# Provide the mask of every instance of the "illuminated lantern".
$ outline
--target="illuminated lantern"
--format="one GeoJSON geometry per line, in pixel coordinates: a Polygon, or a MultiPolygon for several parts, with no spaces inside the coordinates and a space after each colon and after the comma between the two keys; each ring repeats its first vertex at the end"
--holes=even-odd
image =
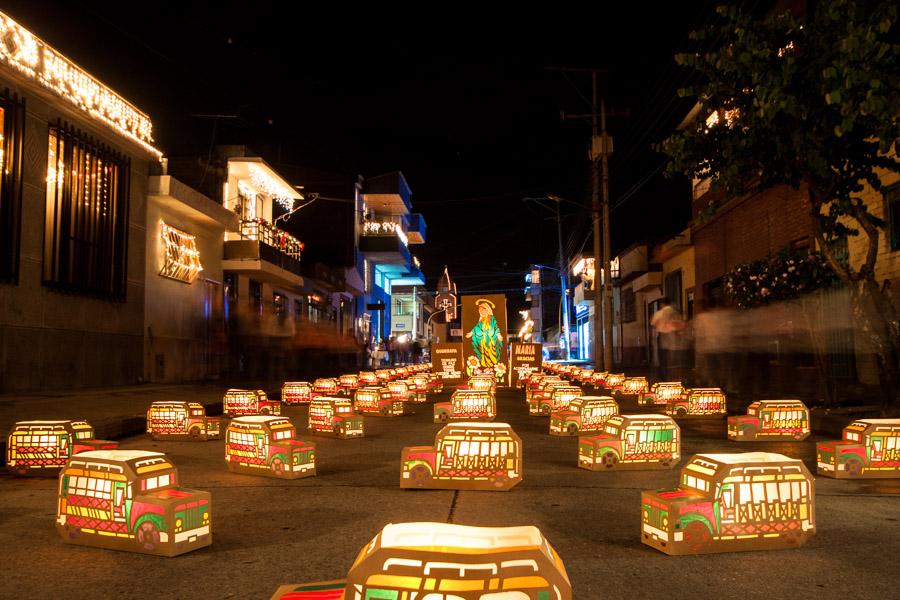
{"type": "Polygon", "coordinates": [[[344,398],[320,397],[313,400],[310,405],[309,411],[308,428],[312,434],[338,437],[342,439],[357,438],[363,437],[364,433],[363,417],[354,412],[352,400],[344,398]]]}
{"type": "Polygon", "coordinates": [[[410,402],[413,400],[415,393],[410,387],[408,383],[404,381],[397,380],[397,381],[388,382],[385,387],[389,390],[395,400],[398,400],[404,402],[410,402]]]}
{"type": "Polygon", "coordinates": [[[117,449],[118,442],[94,439],[94,429],[87,421],[49,420],[47,421],[22,421],[16,423],[8,436],[6,450],[6,465],[9,472],[21,476],[55,477],[73,455],[92,450],[117,449]]]}
{"type": "Polygon", "coordinates": [[[623,382],[619,394],[622,396],[629,396],[633,395],[639,397],[647,392],[648,388],[648,383],[646,377],[641,376],[639,377],[627,377],[623,382]]]}
{"type": "Polygon", "coordinates": [[[854,421],[843,430],[843,440],[817,443],[817,474],[838,478],[900,478],[900,419],[893,419],[865,419],[854,421]]]}
{"type": "Polygon", "coordinates": [[[82,453],[72,458],[59,476],[56,530],[66,543],[172,557],[211,545],[211,495],[207,492],[176,487],[179,480],[177,467],[162,453],[133,450],[98,450],[82,453]]]}
{"type": "Polygon", "coordinates": [[[311,383],[304,381],[288,382],[283,383],[281,400],[284,404],[289,405],[307,404],[311,401],[313,389],[311,383]]]}
{"type": "Polygon", "coordinates": [[[454,489],[500,491],[507,491],[522,481],[522,441],[508,423],[480,423],[450,422],[436,434],[434,446],[405,447],[401,453],[400,488],[454,489]]]}
{"type": "Polygon", "coordinates": [[[231,418],[238,416],[257,415],[280,415],[281,411],[281,402],[268,399],[266,393],[262,390],[229,389],[226,393],[223,400],[223,413],[227,416],[231,418]]]}
{"type": "Polygon", "coordinates": [[[221,419],[206,416],[204,407],[198,403],[178,401],[154,401],[147,412],[147,431],[151,436],[153,440],[199,440],[220,439],[221,419]]]}
{"type": "Polygon", "coordinates": [[[355,392],[354,401],[354,410],[359,413],[384,416],[397,416],[405,414],[407,409],[406,403],[402,400],[396,399],[387,387],[368,386],[360,388],[355,392]]]}
{"type": "Polygon", "coordinates": [[[530,403],[536,391],[539,390],[543,382],[553,381],[562,384],[562,379],[555,375],[537,374],[533,374],[526,385],[525,390],[525,398],[527,403],[530,403]]]}
{"type": "Polygon", "coordinates": [[[404,378],[408,377],[410,373],[410,369],[407,367],[399,367],[395,369],[395,373],[398,379],[399,378],[404,378]]]}
{"type": "Polygon", "coordinates": [[[608,375],[608,371],[596,372],[596,371],[592,373],[590,383],[593,387],[597,388],[601,387],[605,387],[606,383],[606,379],[608,375]]]}
{"type": "Polygon", "coordinates": [[[747,415],[727,417],[727,435],[730,440],[739,441],[768,440],[802,440],[810,435],[810,428],[809,411],[802,401],[794,399],[787,400],[763,400],[754,402],[748,407],[747,415]]]}
{"type": "Polygon", "coordinates": [[[580,368],[576,373],[575,379],[582,385],[586,385],[590,384],[593,373],[593,369],[587,368],[580,368]]]}
{"type": "Polygon", "coordinates": [[[359,386],[368,385],[378,385],[379,379],[374,371],[361,371],[359,374],[359,386]]]}
{"type": "Polygon", "coordinates": [[[670,398],[666,405],[665,413],[677,417],[698,416],[724,416],[727,411],[725,394],[718,388],[694,388],[688,390],[680,397],[670,398]]]}
{"type": "Polygon", "coordinates": [[[607,373],[604,383],[605,387],[613,391],[619,391],[621,390],[625,380],[625,376],[624,373],[607,373]]]}
{"type": "Polygon", "coordinates": [[[392,380],[393,380],[392,370],[388,369],[379,369],[374,372],[377,378],[378,384],[383,385],[392,380]]]}
{"type": "Polygon", "coordinates": [[[671,468],[679,462],[681,455],[681,443],[680,428],[670,416],[651,414],[643,415],[615,415],[607,418],[599,434],[579,437],[579,447],[578,466],[589,470],[600,471],[616,469],[645,470],[671,468]]]}
{"type": "Polygon", "coordinates": [[[296,431],[290,420],[286,417],[264,416],[248,416],[237,418],[231,421],[226,431],[225,460],[229,471],[254,475],[293,479],[315,475],[315,443],[295,439],[296,431]]]}
{"type": "Polygon", "coordinates": [[[681,382],[658,382],[651,385],[650,390],[651,391],[638,395],[638,405],[668,404],[670,400],[681,398],[685,392],[685,390],[681,382]]]}
{"type": "Polygon", "coordinates": [[[642,491],[642,542],[667,554],[676,555],[799,547],[815,534],[814,480],[801,460],[773,453],[754,452],[731,454],[696,454],[682,469],[678,487],[670,490],[642,491]]]}
{"type": "Polygon", "coordinates": [[[280,586],[271,600],[341,600],[365,599],[478,600],[524,600],[533,599],[572,600],[572,588],[562,561],[555,550],[536,527],[528,526],[490,528],[426,522],[387,524],[357,555],[346,580],[280,586]]]}
{"type": "MultiPolygon", "coordinates": [[[[553,379],[554,380],[543,380],[540,384],[537,390],[532,393],[531,399],[528,404],[529,414],[533,416],[549,415],[552,411],[552,407],[551,400],[554,390],[558,388],[573,388],[567,382],[553,379]]],[[[576,388],[578,391],[572,398],[582,394],[580,388],[576,388]]]]}
{"type": "Polygon", "coordinates": [[[439,375],[435,373],[428,372],[422,374],[427,376],[429,380],[428,387],[428,393],[439,393],[443,392],[443,378],[439,375]]]}
{"type": "Polygon", "coordinates": [[[341,391],[349,395],[359,387],[359,376],[352,374],[344,374],[339,377],[339,387],[341,391]]]}
{"type": "Polygon", "coordinates": [[[412,375],[406,380],[405,380],[410,389],[412,395],[410,401],[417,403],[425,403],[427,400],[429,377],[422,375],[412,375]]]}
{"type": "Polygon", "coordinates": [[[492,376],[485,376],[482,375],[478,376],[474,376],[468,379],[467,388],[471,390],[482,391],[487,391],[492,394],[496,394],[496,379],[492,376]]]}
{"type": "Polygon", "coordinates": [[[319,378],[314,381],[313,386],[312,398],[314,399],[321,396],[332,396],[336,394],[340,391],[339,388],[338,380],[333,378],[319,378]]]}
{"type": "Polygon", "coordinates": [[[496,417],[496,404],[495,397],[487,391],[467,390],[461,389],[455,391],[451,396],[450,402],[434,403],[434,422],[444,422],[460,420],[491,421],[496,417]]]}
{"type": "MultiPolygon", "coordinates": [[[[569,402],[568,406],[551,412],[550,425],[550,435],[572,436],[587,432],[600,431],[607,419],[619,413],[619,406],[612,397],[604,396],[579,396],[569,402]]],[[[565,388],[557,388],[558,391],[565,388]]]]}

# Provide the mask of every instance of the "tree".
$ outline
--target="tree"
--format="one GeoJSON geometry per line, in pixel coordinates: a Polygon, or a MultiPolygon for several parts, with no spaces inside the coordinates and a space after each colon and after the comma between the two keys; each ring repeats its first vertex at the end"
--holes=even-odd
{"type": "Polygon", "coordinates": [[[807,194],[818,248],[851,294],[856,322],[876,352],[884,413],[896,411],[897,390],[900,383],[900,325],[887,283],[878,284],[875,271],[879,237],[885,225],[859,197],[866,183],[879,193],[883,191],[882,177],[900,171],[897,155],[900,132],[897,121],[900,104],[900,47],[897,43],[897,3],[881,0],[825,0],[808,4],[805,14],[772,13],[760,18],[734,6],[718,7],[716,26],[692,34],[692,38],[707,41],[710,49],[697,54],[675,56],[677,62],[693,70],[701,83],[678,93],[698,100],[703,116],[715,114],[712,119],[699,118],[661,143],[660,150],[671,158],[666,172],[710,181],[710,188],[730,197],[786,184],[807,194]],[[867,252],[857,265],[840,260],[831,244],[842,236],[865,236],[867,252]]]}

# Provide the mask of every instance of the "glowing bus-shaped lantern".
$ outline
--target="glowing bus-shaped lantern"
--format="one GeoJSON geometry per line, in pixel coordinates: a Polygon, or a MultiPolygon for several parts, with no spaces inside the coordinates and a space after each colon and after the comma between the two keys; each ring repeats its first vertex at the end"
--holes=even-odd
{"type": "Polygon", "coordinates": [[[211,495],[207,492],[175,487],[179,479],[176,466],[162,453],[132,450],[99,450],[82,453],[72,458],[59,477],[56,529],[66,543],[166,556],[176,556],[210,545],[212,540],[211,527],[211,495]]]}
{"type": "Polygon", "coordinates": [[[783,548],[800,546],[815,533],[814,500],[814,480],[801,460],[773,453],[754,452],[733,454],[700,454],[693,456],[682,469],[679,486],[674,490],[642,491],[642,542],[667,554],[674,555],[783,548]]]}
{"type": "Polygon", "coordinates": [[[219,439],[221,428],[221,419],[206,416],[204,407],[199,403],[179,401],[154,401],[147,412],[147,431],[151,436],[153,440],[200,440],[219,439]]]}
{"type": "Polygon", "coordinates": [[[680,429],[673,418],[663,415],[647,414],[645,415],[615,415],[606,420],[600,434],[579,437],[578,466],[589,470],[600,471],[616,469],[646,470],[671,468],[680,461],[681,454],[681,442],[680,429]]]}
{"type": "Polygon", "coordinates": [[[340,376],[338,381],[340,390],[348,395],[353,393],[360,386],[359,377],[354,374],[345,374],[340,376]]]}
{"type": "Polygon", "coordinates": [[[338,380],[333,378],[319,378],[314,381],[313,386],[312,398],[314,399],[321,396],[335,396],[340,390],[338,380]]]}
{"type": "Polygon", "coordinates": [[[289,405],[307,404],[311,401],[313,389],[311,383],[304,381],[298,381],[294,382],[285,382],[282,387],[282,394],[281,399],[284,404],[289,405]]]}
{"type": "Polygon", "coordinates": [[[607,373],[604,383],[605,387],[611,390],[616,391],[620,391],[623,385],[626,378],[624,373],[607,373]]]}
{"type": "Polygon", "coordinates": [[[588,385],[591,381],[593,373],[593,369],[587,368],[581,368],[576,372],[575,376],[575,380],[584,385],[588,385]]]}
{"type": "Polygon", "coordinates": [[[409,376],[410,372],[410,368],[405,366],[395,368],[395,373],[398,378],[405,378],[409,376]]]}
{"type": "Polygon", "coordinates": [[[374,386],[361,387],[355,392],[354,401],[354,408],[356,412],[363,414],[386,416],[397,416],[405,414],[407,407],[406,403],[402,400],[396,399],[392,393],[386,387],[374,386]]]}
{"type": "Polygon", "coordinates": [[[450,402],[435,403],[433,411],[434,417],[434,422],[444,422],[462,420],[485,421],[492,421],[496,415],[496,403],[495,396],[485,391],[459,389],[452,394],[450,402]]]}
{"type": "Polygon", "coordinates": [[[53,421],[18,421],[8,435],[6,451],[6,465],[9,472],[21,476],[32,476],[55,477],[73,455],[92,450],[113,449],[118,448],[118,442],[94,439],[94,428],[86,421],[55,420],[53,421]]]}
{"type": "Polygon", "coordinates": [[[842,440],[817,443],[817,474],[838,478],[900,478],[900,419],[864,419],[853,422],[844,429],[842,440]]]}
{"type": "Polygon", "coordinates": [[[429,386],[431,379],[427,375],[421,374],[417,374],[408,378],[407,381],[414,393],[414,397],[413,401],[419,403],[423,403],[427,401],[427,395],[430,391],[429,386]]]}
{"type": "Polygon", "coordinates": [[[606,383],[606,379],[608,375],[608,371],[602,371],[600,372],[594,371],[591,376],[590,385],[596,388],[605,387],[606,383]]]}
{"type": "Polygon", "coordinates": [[[238,416],[259,415],[281,415],[281,402],[268,399],[266,393],[262,390],[229,389],[226,393],[223,400],[223,413],[230,418],[238,416]]]}
{"type": "Polygon", "coordinates": [[[727,434],[729,439],[736,441],[771,440],[792,440],[799,441],[804,439],[810,435],[810,426],[809,411],[802,401],[795,399],[787,400],[763,400],[751,403],[745,415],[728,417],[727,424],[727,434]]]}
{"type": "Polygon", "coordinates": [[[409,402],[413,400],[415,393],[406,381],[397,380],[388,382],[385,386],[389,391],[394,399],[403,402],[409,402]]]}
{"type": "Polygon", "coordinates": [[[374,371],[361,371],[359,374],[359,386],[378,385],[379,383],[379,379],[374,371]]]}
{"type": "Polygon", "coordinates": [[[684,395],[685,389],[680,381],[676,382],[659,382],[652,384],[649,391],[638,395],[638,405],[647,405],[660,404],[665,405],[672,401],[679,399],[684,395]]]}
{"type": "Polygon", "coordinates": [[[672,398],[667,402],[665,410],[666,414],[678,417],[697,416],[724,416],[727,412],[725,395],[720,388],[695,388],[687,390],[680,398],[672,398]]]}
{"type": "Polygon", "coordinates": [[[247,416],[237,418],[231,421],[226,431],[225,458],[228,469],[233,472],[255,475],[293,479],[315,475],[315,443],[296,439],[296,429],[287,417],[263,416],[247,416]]]}
{"type": "Polygon", "coordinates": [[[572,588],[562,561],[555,550],[537,528],[530,526],[488,528],[429,522],[388,524],[359,552],[346,580],[280,586],[272,600],[351,600],[359,598],[485,600],[572,600],[572,588]]]}
{"type": "Polygon", "coordinates": [[[619,406],[611,396],[580,396],[570,401],[567,407],[551,412],[550,425],[550,435],[572,436],[588,432],[600,431],[609,418],[619,413],[619,406]]]}
{"type": "Polygon", "coordinates": [[[308,427],[311,434],[337,437],[343,439],[364,437],[364,430],[363,417],[353,411],[353,403],[350,399],[333,397],[321,397],[315,399],[311,402],[309,410],[308,427]]]}
{"type": "Polygon", "coordinates": [[[393,369],[376,369],[375,373],[378,383],[383,385],[395,378],[393,369]]]}
{"type": "Polygon", "coordinates": [[[565,382],[551,381],[543,383],[539,389],[532,395],[532,399],[529,403],[529,414],[533,416],[546,416],[551,414],[554,410],[564,408],[572,400],[583,394],[580,387],[570,385],[565,382]]]}
{"type": "Polygon", "coordinates": [[[563,384],[562,379],[555,375],[541,374],[533,374],[526,385],[525,390],[525,398],[527,403],[531,401],[534,395],[544,382],[554,381],[563,384]]]}
{"type": "Polygon", "coordinates": [[[522,480],[522,441],[507,423],[476,423],[454,422],[446,425],[436,434],[434,446],[405,447],[401,453],[400,488],[455,489],[503,491],[511,489],[522,480]]]}
{"type": "Polygon", "coordinates": [[[468,390],[487,391],[492,394],[496,394],[496,379],[492,376],[477,375],[470,378],[467,383],[468,390]]]}
{"type": "Polygon", "coordinates": [[[429,381],[428,388],[428,393],[439,393],[443,392],[443,380],[441,376],[435,373],[428,372],[421,374],[427,377],[429,381]]]}
{"type": "Polygon", "coordinates": [[[628,395],[629,396],[633,395],[638,397],[648,391],[648,383],[646,377],[641,376],[637,377],[627,377],[623,382],[619,393],[624,396],[628,395]]]}

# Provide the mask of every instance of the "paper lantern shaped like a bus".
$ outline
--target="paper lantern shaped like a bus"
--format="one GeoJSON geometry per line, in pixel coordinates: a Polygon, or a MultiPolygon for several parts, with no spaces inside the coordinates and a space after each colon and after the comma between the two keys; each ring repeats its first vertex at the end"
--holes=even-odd
{"type": "Polygon", "coordinates": [[[333,378],[319,378],[314,381],[312,397],[314,399],[321,396],[333,396],[339,393],[340,389],[338,380],[333,378]]]}
{"type": "Polygon", "coordinates": [[[347,395],[351,395],[355,390],[359,388],[360,384],[358,375],[352,374],[344,374],[339,377],[338,381],[340,390],[347,395]]]}
{"type": "Polygon", "coordinates": [[[773,453],[755,452],[730,454],[696,454],[682,468],[678,488],[663,490],[647,490],[642,492],[642,542],[667,554],[676,555],[788,548],[801,546],[815,533],[814,480],[801,460],[773,453]]]}
{"type": "Polygon", "coordinates": [[[442,402],[433,404],[433,419],[436,423],[467,420],[472,421],[492,421],[496,415],[496,403],[495,396],[487,391],[460,389],[452,393],[450,402],[442,402]]]}
{"type": "Polygon", "coordinates": [[[457,600],[518,600],[535,599],[572,600],[572,588],[562,561],[555,550],[537,528],[532,526],[504,527],[476,527],[442,523],[419,522],[415,523],[389,524],[359,551],[346,580],[280,586],[271,600],[386,598],[420,599],[441,598],[457,600]]]}
{"type": "Polygon", "coordinates": [[[810,435],[810,422],[809,411],[803,402],[797,399],[786,400],[763,400],[751,403],[745,415],[727,417],[727,435],[729,440],[738,441],[770,440],[801,441],[810,435]]]}
{"type": "Polygon", "coordinates": [[[153,440],[193,440],[204,441],[212,439],[220,439],[222,419],[206,416],[204,407],[199,403],[179,401],[154,401],[147,412],[147,432],[153,440]]]}
{"type": "Polygon", "coordinates": [[[690,417],[694,416],[703,417],[715,416],[720,417],[726,415],[727,411],[726,404],[726,397],[720,388],[693,388],[688,390],[679,398],[672,398],[667,402],[665,410],[666,414],[677,417],[690,417]]]}
{"type": "Polygon", "coordinates": [[[817,444],[817,470],[818,474],[836,478],[900,478],[900,419],[865,419],[854,421],[843,430],[843,440],[822,442],[817,444]]]}
{"type": "Polygon", "coordinates": [[[396,372],[392,369],[377,369],[375,372],[378,381],[381,385],[385,385],[387,382],[392,381],[396,378],[394,374],[396,372]]]}
{"type": "Polygon", "coordinates": [[[394,399],[403,402],[411,402],[415,396],[415,392],[411,389],[409,384],[406,381],[400,380],[388,382],[385,386],[391,394],[394,399]]]}
{"type": "Polygon", "coordinates": [[[56,477],[72,456],[86,451],[116,449],[119,444],[114,441],[94,439],[94,429],[87,421],[50,420],[46,421],[24,421],[16,423],[8,436],[6,450],[6,465],[9,472],[15,475],[23,476],[56,477]]]}
{"type": "Polygon", "coordinates": [[[359,386],[364,386],[379,385],[379,379],[374,371],[361,371],[359,374],[359,386]]]}
{"type": "Polygon", "coordinates": [[[556,385],[554,381],[543,387],[532,396],[532,400],[529,404],[529,414],[533,416],[547,416],[556,410],[561,410],[567,407],[569,402],[582,395],[582,388],[564,383],[561,385],[556,385]]]}
{"type": "Polygon", "coordinates": [[[470,377],[467,383],[467,388],[471,390],[482,391],[487,391],[492,394],[496,394],[496,379],[492,376],[485,376],[476,376],[470,377]]]}
{"type": "Polygon", "coordinates": [[[590,385],[596,388],[605,387],[606,383],[606,379],[608,375],[608,371],[602,371],[600,372],[594,371],[591,376],[590,385]]]}
{"type": "Polygon", "coordinates": [[[504,491],[510,489],[522,481],[522,441],[508,423],[496,423],[453,422],[444,426],[435,436],[434,446],[404,447],[401,456],[400,488],[504,491]]]}
{"type": "Polygon", "coordinates": [[[613,398],[608,396],[580,396],[570,401],[567,407],[551,412],[550,425],[550,435],[573,436],[602,430],[606,421],[611,417],[619,414],[619,406],[613,398]]]}
{"type": "Polygon", "coordinates": [[[651,385],[649,391],[638,395],[638,405],[652,405],[657,404],[666,405],[671,401],[679,399],[684,395],[685,389],[681,381],[674,382],[657,382],[651,385]]]}
{"type": "Polygon", "coordinates": [[[421,374],[429,378],[428,389],[428,393],[439,393],[443,392],[443,378],[439,375],[435,373],[428,372],[421,374]]]}
{"type": "Polygon", "coordinates": [[[646,470],[669,469],[678,463],[681,457],[681,440],[680,429],[674,419],[666,415],[647,414],[643,415],[616,415],[607,419],[600,433],[579,438],[578,467],[594,471],[622,470],[646,470]]]}
{"type": "Polygon", "coordinates": [[[575,379],[578,383],[582,385],[586,385],[590,384],[593,373],[593,369],[589,368],[580,368],[575,374],[575,379]]]}
{"type": "Polygon", "coordinates": [[[398,379],[405,379],[410,373],[410,368],[405,366],[395,368],[395,373],[398,379]]]}
{"type": "Polygon", "coordinates": [[[341,439],[360,438],[364,436],[364,428],[363,417],[355,412],[353,408],[353,403],[350,399],[334,397],[318,397],[311,402],[309,410],[308,427],[311,434],[336,437],[341,439]]]}
{"type": "Polygon", "coordinates": [[[525,397],[526,403],[530,403],[535,394],[545,382],[556,382],[562,385],[565,384],[557,375],[538,374],[540,375],[532,375],[525,387],[525,397]]]}
{"type": "Polygon", "coordinates": [[[401,400],[395,399],[392,393],[386,387],[374,386],[367,386],[357,390],[354,396],[354,410],[358,413],[362,414],[386,416],[387,417],[404,415],[407,411],[407,404],[401,400]]]}
{"type": "Polygon", "coordinates": [[[285,382],[282,387],[282,391],[281,400],[283,404],[288,405],[308,404],[311,400],[313,391],[312,386],[309,382],[303,381],[296,381],[294,382],[285,382]]]}
{"type": "Polygon", "coordinates": [[[211,520],[211,495],[207,492],[177,487],[179,481],[178,470],[172,461],[162,453],[133,450],[95,450],[76,455],[60,473],[59,481],[56,526],[57,532],[66,543],[172,557],[208,546],[212,543],[211,520]]]}
{"type": "Polygon", "coordinates": [[[233,419],[227,427],[225,445],[225,460],[229,471],[246,474],[290,479],[294,479],[316,475],[315,460],[315,443],[296,439],[296,431],[289,418],[272,416],[246,416],[233,419]]]}
{"type": "Polygon", "coordinates": [[[281,415],[281,402],[274,400],[270,400],[263,390],[228,389],[223,399],[223,413],[230,418],[239,416],[260,415],[281,415]]]}
{"type": "Polygon", "coordinates": [[[429,386],[431,380],[427,375],[421,374],[417,374],[411,376],[406,380],[414,394],[413,402],[418,403],[423,403],[427,402],[427,395],[430,391],[429,386]]]}
{"type": "Polygon", "coordinates": [[[604,386],[612,391],[620,391],[623,385],[626,378],[625,373],[608,373],[604,381],[604,386]]]}
{"type": "Polygon", "coordinates": [[[627,377],[623,382],[620,390],[619,391],[619,395],[624,396],[634,396],[639,397],[647,392],[649,387],[646,377],[640,376],[636,377],[627,377]]]}
{"type": "Polygon", "coordinates": [[[555,379],[542,379],[538,386],[532,393],[528,402],[529,414],[534,415],[542,415],[542,406],[546,406],[547,410],[546,415],[550,412],[549,406],[551,397],[554,389],[558,387],[571,387],[566,381],[555,379]]]}

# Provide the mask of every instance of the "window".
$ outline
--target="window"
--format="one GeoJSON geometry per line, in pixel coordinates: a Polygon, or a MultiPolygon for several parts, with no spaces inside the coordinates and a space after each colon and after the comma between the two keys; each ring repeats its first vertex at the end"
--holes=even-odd
{"type": "Polygon", "coordinates": [[[886,206],[885,214],[887,215],[890,234],[890,249],[893,251],[900,250],[900,183],[897,183],[883,190],[883,195],[886,206]]]}
{"type": "Polygon", "coordinates": [[[621,319],[623,323],[634,322],[636,319],[635,298],[635,294],[632,288],[627,288],[622,291],[622,300],[621,319]]]}
{"type": "Polygon", "coordinates": [[[665,275],[664,284],[664,295],[670,300],[672,307],[676,309],[679,313],[683,313],[682,306],[682,272],[680,269],[665,275]]]}
{"type": "Polygon", "coordinates": [[[397,300],[395,303],[395,316],[406,316],[411,314],[407,305],[403,300],[397,300]]]}
{"type": "Polygon", "coordinates": [[[276,316],[280,318],[284,318],[287,317],[288,304],[288,300],[285,295],[278,292],[273,292],[273,311],[276,316]]]}
{"type": "Polygon", "coordinates": [[[97,295],[120,301],[125,301],[127,276],[127,252],[130,164],[126,157],[98,144],[69,128],[59,124],[49,129],[43,272],[44,284],[54,287],[97,295]]]}
{"type": "Polygon", "coordinates": [[[22,180],[22,167],[24,120],[24,101],[7,92],[0,95],[0,280],[16,283],[18,275],[22,180]]]}
{"type": "Polygon", "coordinates": [[[262,309],[262,285],[259,281],[251,280],[249,282],[249,294],[251,311],[261,315],[262,309]]]}

